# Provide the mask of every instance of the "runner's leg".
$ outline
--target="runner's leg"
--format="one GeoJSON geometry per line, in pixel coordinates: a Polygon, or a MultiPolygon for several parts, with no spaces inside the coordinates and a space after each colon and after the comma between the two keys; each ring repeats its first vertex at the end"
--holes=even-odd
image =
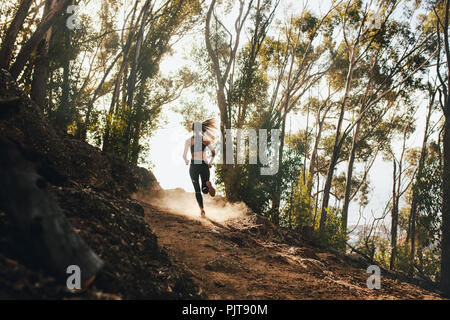
{"type": "Polygon", "coordinates": [[[199,169],[200,165],[193,164],[191,163],[189,171],[190,176],[194,187],[196,199],[201,210],[202,208],[203,210],[203,199],[201,193],[199,182],[199,177],[200,173],[198,169],[199,169]]]}
{"type": "Polygon", "coordinates": [[[209,182],[210,176],[210,171],[207,163],[203,162],[199,167],[201,167],[200,174],[202,185],[202,191],[205,195],[206,194],[209,192],[207,185],[208,180],[209,182]]]}
{"type": "Polygon", "coordinates": [[[206,194],[206,193],[210,192],[208,193],[213,197],[214,197],[216,192],[210,181],[210,170],[208,164],[205,163],[203,164],[202,165],[201,177],[202,181],[202,192],[206,194]]]}

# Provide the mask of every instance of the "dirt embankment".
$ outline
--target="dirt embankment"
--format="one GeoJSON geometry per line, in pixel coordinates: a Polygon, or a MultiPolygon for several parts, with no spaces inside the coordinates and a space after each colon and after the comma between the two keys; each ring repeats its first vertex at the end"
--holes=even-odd
{"type": "MultiPolygon", "coordinates": [[[[65,281],[57,280],[32,259],[30,249],[21,245],[19,231],[8,212],[0,212],[0,299],[60,298],[111,299],[143,298],[152,299],[182,299],[199,298],[199,290],[185,272],[173,264],[164,249],[159,247],[156,236],[144,218],[144,212],[142,206],[128,197],[140,186],[147,188],[158,187],[156,180],[151,173],[141,168],[131,168],[121,160],[104,154],[98,149],[69,135],[56,131],[41,111],[16,84],[5,70],[0,70],[0,137],[7,138],[17,144],[26,159],[32,162],[36,170],[49,184],[49,189],[75,229],[104,262],[104,267],[89,290],[81,294],[74,295],[67,290],[65,281]]],[[[6,186],[0,181],[0,188],[9,188],[6,186]]],[[[1,166],[0,170],[9,170],[1,166]]]]}

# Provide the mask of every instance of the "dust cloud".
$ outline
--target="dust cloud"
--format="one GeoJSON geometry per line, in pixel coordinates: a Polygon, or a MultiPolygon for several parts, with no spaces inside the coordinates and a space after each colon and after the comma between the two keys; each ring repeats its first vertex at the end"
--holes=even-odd
{"type": "MultiPolygon", "coordinates": [[[[196,201],[195,194],[191,192],[187,192],[183,189],[179,188],[178,189],[162,190],[155,190],[146,194],[141,194],[135,195],[135,198],[165,211],[184,216],[196,220],[202,220],[199,207],[196,201]]],[[[206,214],[206,218],[218,222],[224,222],[231,219],[241,218],[247,216],[250,210],[243,202],[231,203],[224,198],[217,195],[213,198],[208,194],[202,194],[206,214]]]]}

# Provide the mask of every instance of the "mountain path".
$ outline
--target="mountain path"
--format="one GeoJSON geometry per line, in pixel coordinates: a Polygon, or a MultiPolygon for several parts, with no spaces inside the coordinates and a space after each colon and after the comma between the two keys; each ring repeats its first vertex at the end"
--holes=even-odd
{"type": "Polygon", "coordinates": [[[368,290],[366,282],[369,276],[363,268],[354,266],[339,255],[304,244],[287,244],[276,240],[277,231],[257,223],[256,215],[232,219],[219,223],[211,219],[192,218],[150,205],[144,204],[146,220],[157,236],[159,244],[164,247],[173,261],[187,271],[209,299],[342,299],[441,299],[438,294],[424,289],[416,285],[387,276],[381,278],[381,290],[368,290]]]}

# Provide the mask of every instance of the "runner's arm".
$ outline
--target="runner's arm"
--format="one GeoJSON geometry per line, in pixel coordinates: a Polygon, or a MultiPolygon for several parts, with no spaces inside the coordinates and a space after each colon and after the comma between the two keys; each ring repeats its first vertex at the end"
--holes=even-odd
{"type": "Polygon", "coordinates": [[[187,154],[190,146],[190,139],[188,139],[187,141],[186,139],[185,146],[183,156],[183,158],[186,164],[186,166],[189,162],[187,158],[187,154]]]}
{"type": "Polygon", "coordinates": [[[211,159],[209,163],[209,167],[211,167],[215,157],[216,153],[216,152],[213,146],[212,145],[211,141],[210,143],[208,143],[207,147],[208,145],[208,147],[211,151],[211,155],[212,155],[211,159]]]}

